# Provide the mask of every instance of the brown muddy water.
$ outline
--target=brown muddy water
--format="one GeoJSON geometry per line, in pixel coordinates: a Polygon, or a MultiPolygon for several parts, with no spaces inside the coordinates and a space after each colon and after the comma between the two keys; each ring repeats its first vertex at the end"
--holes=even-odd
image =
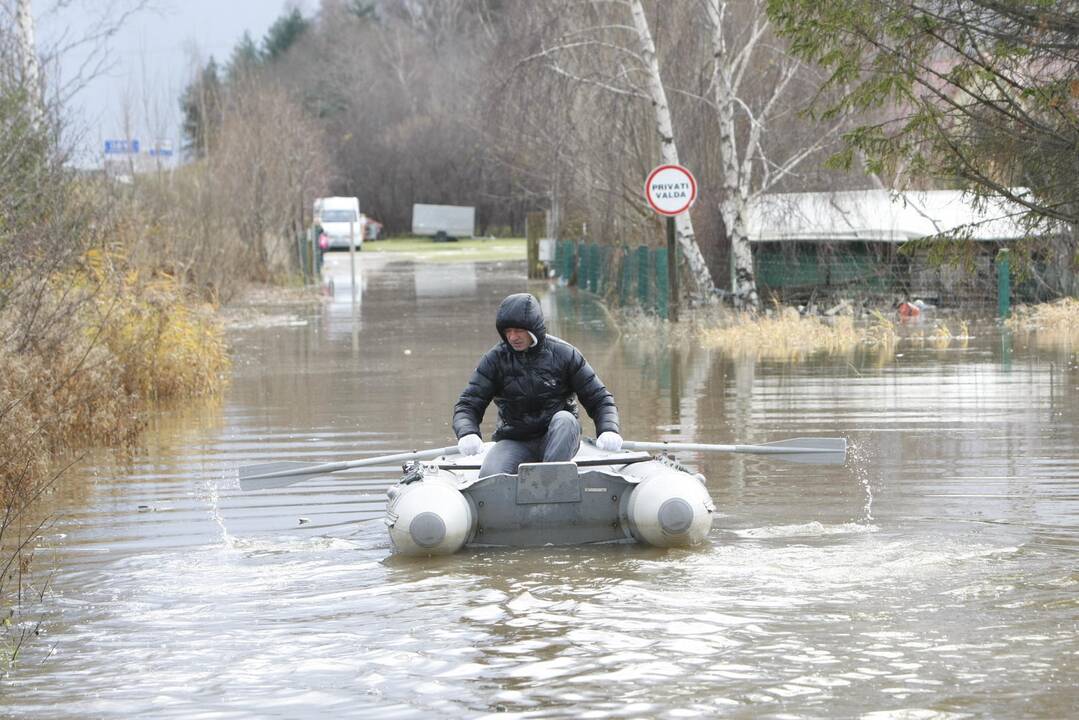
{"type": "Polygon", "coordinates": [[[270,308],[262,320],[234,329],[235,377],[223,401],[162,412],[134,453],[94,452],[70,474],[54,509],[60,517],[37,556],[55,566],[52,589],[39,608],[47,628],[0,685],[0,715],[59,718],[569,717],[596,718],[1065,718],[1079,708],[1079,484],[1079,365],[1073,353],[1025,348],[988,322],[972,325],[972,339],[943,346],[903,343],[888,356],[864,353],[792,364],[738,361],[699,348],[678,351],[617,336],[599,306],[582,294],[524,281],[522,264],[421,265],[363,253],[355,306],[348,285],[348,255],[329,256],[336,294],[323,306],[270,308]],[[719,510],[709,542],[699,549],[665,551],[632,546],[476,551],[425,561],[393,557],[381,516],[394,468],[376,468],[270,491],[242,494],[235,479],[237,466],[286,459],[322,462],[452,444],[449,411],[481,352],[494,343],[493,310],[505,294],[528,289],[541,296],[553,332],[579,346],[617,396],[627,439],[752,443],[802,436],[847,436],[854,447],[844,467],[793,465],[768,457],[685,454],[682,461],[705,474],[719,510]]]}

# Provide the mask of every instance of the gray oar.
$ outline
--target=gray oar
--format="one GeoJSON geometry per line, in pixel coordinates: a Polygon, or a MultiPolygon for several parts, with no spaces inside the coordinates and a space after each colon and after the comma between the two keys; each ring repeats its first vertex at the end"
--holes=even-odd
{"type": "Polygon", "coordinates": [[[239,468],[240,487],[245,491],[283,487],[288,485],[342,470],[366,466],[374,466],[414,460],[426,460],[457,453],[459,448],[455,445],[441,448],[380,456],[356,460],[320,464],[286,461],[247,466],[239,468]]]}
{"type": "Polygon", "coordinates": [[[847,438],[796,438],[757,445],[730,445],[663,442],[649,442],[627,441],[623,442],[622,449],[629,450],[673,451],[675,450],[777,455],[779,459],[793,462],[811,464],[844,464],[847,447],[847,438]]]}

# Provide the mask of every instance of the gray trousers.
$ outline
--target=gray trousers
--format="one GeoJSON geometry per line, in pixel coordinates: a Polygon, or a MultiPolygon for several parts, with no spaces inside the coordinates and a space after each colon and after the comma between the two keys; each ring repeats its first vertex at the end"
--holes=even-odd
{"type": "Polygon", "coordinates": [[[501,473],[516,474],[520,463],[568,461],[575,456],[580,446],[581,426],[576,417],[568,411],[560,411],[553,416],[546,434],[538,438],[526,441],[507,439],[499,440],[487,453],[481,467],[479,478],[501,473]]]}

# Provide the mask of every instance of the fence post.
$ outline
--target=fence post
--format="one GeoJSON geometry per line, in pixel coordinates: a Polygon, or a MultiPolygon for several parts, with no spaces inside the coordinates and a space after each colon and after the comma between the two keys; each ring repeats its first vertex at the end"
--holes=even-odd
{"type": "Polygon", "coordinates": [[[302,253],[304,258],[305,282],[309,282],[313,284],[317,283],[318,277],[317,259],[315,251],[316,245],[313,239],[314,232],[313,228],[307,228],[300,239],[303,247],[302,253]],[[310,273],[310,279],[306,278],[308,273],[310,273]]]}
{"type": "Polygon", "coordinates": [[[601,294],[601,286],[603,269],[602,264],[602,246],[597,242],[592,245],[593,259],[593,265],[592,269],[594,275],[592,292],[596,294],[601,294]]]}
{"type": "Polygon", "coordinates": [[[593,285],[594,281],[593,277],[594,271],[594,256],[592,251],[593,245],[587,241],[582,244],[582,253],[585,259],[586,267],[584,281],[580,286],[589,292],[593,292],[594,288],[593,285]]]}
{"type": "Polygon", "coordinates": [[[642,311],[648,311],[650,304],[650,256],[649,249],[645,246],[640,246],[636,249],[638,277],[638,303],[642,311]]]}
{"type": "Polygon", "coordinates": [[[1001,248],[998,253],[996,259],[997,270],[998,314],[1001,319],[1006,319],[1010,313],[1010,252],[1008,248],[1001,248]]]}
{"type": "Polygon", "coordinates": [[[588,245],[589,263],[588,290],[593,293],[598,293],[600,256],[598,243],[592,243],[588,245]]]}
{"type": "Polygon", "coordinates": [[[597,294],[605,294],[610,285],[610,277],[611,247],[607,245],[597,245],[598,260],[597,279],[597,294]]]}
{"type": "Polygon", "coordinates": [[[655,267],[656,292],[655,297],[655,308],[660,318],[669,319],[669,310],[670,304],[669,300],[670,290],[668,283],[668,275],[667,248],[656,248],[653,254],[655,267]]]}
{"type": "Polygon", "coordinates": [[[590,266],[591,259],[588,244],[583,241],[578,243],[578,269],[577,274],[578,280],[577,285],[580,290],[589,290],[590,266]]]}
{"type": "Polygon", "coordinates": [[[297,254],[297,258],[302,279],[304,284],[307,286],[308,282],[307,261],[306,257],[305,238],[304,236],[299,236],[295,238],[297,254]]]}
{"type": "Polygon", "coordinates": [[[629,303],[631,295],[632,281],[634,276],[632,260],[634,256],[628,251],[630,250],[624,245],[619,246],[621,263],[620,270],[619,302],[621,307],[626,307],[629,303]]]}
{"type": "Polygon", "coordinates": [[[528,279],[542,279],[544,275],[542,266],[539,259],[539,242],[546,229],[546,213],[541,211],[527,213],[526,218],[527,271],[528,279]]]}
{"type": "Polygon", "coordinates": [[[568,274],[571,279],[571,284],[579,288],[582,285],[581,280],[581,267],[580,246],[577,241],[566,241],[572,243],[572,249],[569,255],[569,263],[568,274]]]}

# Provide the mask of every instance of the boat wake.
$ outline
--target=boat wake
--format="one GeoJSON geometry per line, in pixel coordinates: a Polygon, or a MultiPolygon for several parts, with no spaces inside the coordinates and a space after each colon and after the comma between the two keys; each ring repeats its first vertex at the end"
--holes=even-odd
{"type": "Polygon", "coordinates": [[[729,531],[738,536],[749,539],[762,539],[804,537],[818,537],[842,535],[856,535],[880,532],[879,526],[862,523],[846,523],[835,525],[827,525],[814,521],[809,523],[737,530],[729,531]]]}
{"type": "Polygon", "coordinates": [[[326,536],[299,538],[295,536],[284,536],[275,538],[244,538],[232,537],[228,547],[248,557],[256,557],[297,553],[323,552],[329,550],[348,550],[358,548],[357,544],[347,539],[326,536]]]}

